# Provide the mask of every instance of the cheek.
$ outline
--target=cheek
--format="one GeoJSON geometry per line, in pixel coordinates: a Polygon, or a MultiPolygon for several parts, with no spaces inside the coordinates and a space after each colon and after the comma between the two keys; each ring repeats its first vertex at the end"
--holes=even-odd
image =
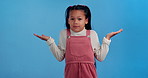
{"type": "Polygon", "coordinates": [[[72,24],[72,22],[69,22],[70,27],[72,24]]]}
{"type": "Polygon", "coordinates": [[[84,26],[87,24],[84,22],[82,22],[81,25],[84,26]]]}
{"type": "Polygon", "coordinates": [[[72,24],[72,21],[70,20],[68,20],[68,24],[72,24]]]}
{"type": "Polygon", "coordinates": [[[69,23],[70,25],[71,21],[68,17],[68,25],[69,23]]]}

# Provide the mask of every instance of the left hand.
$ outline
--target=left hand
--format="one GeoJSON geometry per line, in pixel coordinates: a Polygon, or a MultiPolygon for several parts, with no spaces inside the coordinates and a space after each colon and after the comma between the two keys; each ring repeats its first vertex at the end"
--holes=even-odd
{"type": "Polygon", "coordinates": [[[109,41],[110,39],[110,38],[114,36],[123,31],[123,29],[118,30],[120,31],[112,32],[106,35],[106,37],[109,41]]]}

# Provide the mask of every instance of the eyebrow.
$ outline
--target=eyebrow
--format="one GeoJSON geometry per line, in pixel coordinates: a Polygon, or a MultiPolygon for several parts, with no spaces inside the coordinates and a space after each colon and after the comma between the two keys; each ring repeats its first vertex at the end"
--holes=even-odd
{"type": "MultiPolygon", "coordinates": [[[[69,17],[73,17],[75,16],[71,16],[69,17]]],[[[81,17],[83,16],[79,16],[77,17],[81,17]]]]}

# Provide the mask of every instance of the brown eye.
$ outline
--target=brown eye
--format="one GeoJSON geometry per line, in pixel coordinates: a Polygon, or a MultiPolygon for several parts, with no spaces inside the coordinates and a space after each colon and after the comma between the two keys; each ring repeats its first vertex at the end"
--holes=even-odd
{"type": "Polygon", "coordinates": [[[74,18],[70,18],[70,20],[74,20],[74,18]]]}
{"type": "Polygon", "coordinates": [[[78,20],[82,20],[82,18],[78,18],[78,20]]]}

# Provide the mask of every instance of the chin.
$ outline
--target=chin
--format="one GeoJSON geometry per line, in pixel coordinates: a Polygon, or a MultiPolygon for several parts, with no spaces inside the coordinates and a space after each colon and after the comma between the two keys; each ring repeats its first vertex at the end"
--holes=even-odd
{"type": "Polygon", "coordinates": [[[72,31],[77,32],[79,32],[83,30],[79,30],[75,29],[72,31]]]}

